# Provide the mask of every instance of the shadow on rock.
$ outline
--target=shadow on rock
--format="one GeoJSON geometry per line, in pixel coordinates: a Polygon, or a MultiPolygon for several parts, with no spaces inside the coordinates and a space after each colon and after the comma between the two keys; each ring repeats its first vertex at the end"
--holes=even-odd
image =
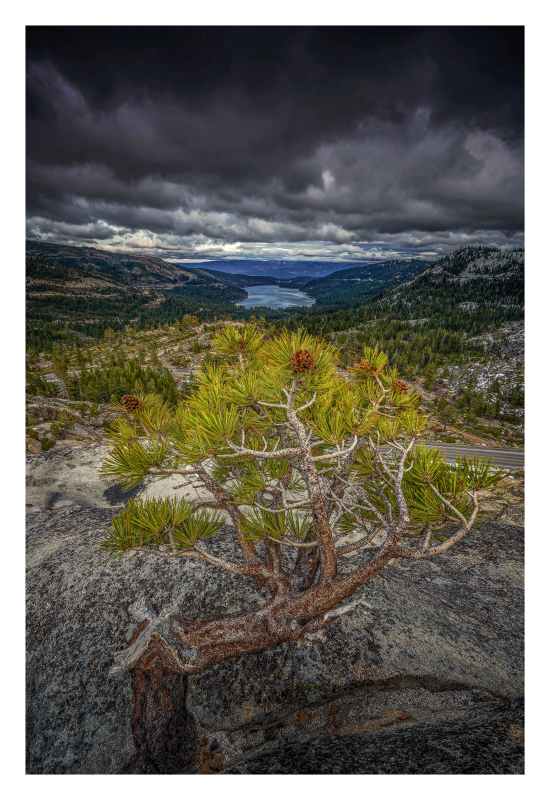
{"type": "Polygon", "coordinates": [[[126,491],[123,490],[119,484],[115,484],[104,491],[103,496],[111,506],[119,506],[126,503],[130,499],[136,498],[145,488],[145,484],[142,482],[126,491]]]}

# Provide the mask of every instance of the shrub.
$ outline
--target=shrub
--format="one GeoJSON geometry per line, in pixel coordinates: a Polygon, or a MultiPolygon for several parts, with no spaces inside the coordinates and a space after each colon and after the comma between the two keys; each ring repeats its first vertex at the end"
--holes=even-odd
{"type": "Polygon", "coordinates": [[[66,436],[70,428],[74,427],[75,423],[75,419],[66,412],[64,410],[61,415],[59,420],[50,424],[50,429],[51,433],[64,439],[66,436]]]}
{"type": "Polygon", "coordinates": [[[155,670],[193,675],[227,659],[264,650],[286,641],[310,646],[334,620],[358,607],[362,601],[345,602],[361,585],[374,578],[392,559],[423,560],[445,552],[470,531],[478,514],[478,491],[498,483],[502,475],[487,459],[460,457],[453,466],[447,463],[442,452],[417,445],[430,426],[427,416],[418,411],[418,396],[394,389],[397,373],[387,368],[387,355],[366,347],[363,358],[351,368],[352,383],[336,376],[337,349],[299,330],[266,341],[251,325],[240,329],[229,326],[214,338],[215,351],[234,360],[230,367],[207,366],[198,377],[198,389],[174,410],[157,395],[142,396],[130,418],[114,421],[109,434],[114,446],[102,469],[102,475],[131,489],[149,475],[161,480],[171,474],[202,482],[212,497],[200,505],[173,498],[129,502],[113,520],[100,549],[109,558],[122,558],[136,550],[153,558],[196,560],[258,582],[263,598],[261,607],[192,623],[167,612],[162,623],[170,626],[170,637],[159,646],[160,628],[155,639],[155,658],[147,656],[154,624],[139,630],[129,649],[117,653],[112,675],[129,670],[155,670]],[[240,554],[239,558],[218,557],[204,544],[229,521],[240,554]],[[352,552],[362,553],[362,563],[347,572],[337,569],[342,556],[352,552]],[[350,543],[341,538],[354,531],[363,534],[350,543]],[[283,549],[294,555],[289,561],[282,558],[283,549]]]}

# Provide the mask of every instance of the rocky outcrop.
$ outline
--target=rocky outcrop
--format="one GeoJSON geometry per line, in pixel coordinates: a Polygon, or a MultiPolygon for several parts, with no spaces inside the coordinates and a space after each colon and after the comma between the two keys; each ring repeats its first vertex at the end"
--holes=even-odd
{"type": "Polygon", "coordinates": [[[521,700],[488,703],[462,709],[443,710],[434,712],[429,720],[410,725],[402,725],[392,730],[381,730],[353,735],[322,736],[303,742],[283,745],[269,751],[253,754],[223,770],[223,774],[403,774],[522,774],[524,770],[524,714],[521,700]]]}
{"type": "MultiPolygon", "coordinates": [[[[521,772],[521,727],[517,699],[523,695],[523,529],[515,526],[488,523],[479,527],[449,553],[431,561],[395,562],[353,596],[370,603],[369,616],[345,615],[327,629],[326,641],[304,649],[288,644],[221,664],[188,680],[186,716],[197,740],[193,758],[187,746],[171,754],[170,771],[298,772],[297,762],[330,772],[391,772],[478,772],[485,747],[487,772],[521,772]],[[414,741],[437,742],[443,743],[435,755],[414,747],[414,741]],[[328,752],[349,753],[347,760],[329,761],[328,752]],[[453,735],[460,743],[452,752],[453,735]]],[[[255,584],[201,563],[163,561],[138,553],[126,560],[102,562],[97,549],[113,511],[73,506],[31,512],[28,517],[27,570],[28,609],[27,712],[27,771],[34,774],[101,774],[124,771],[137,753],[132,730],[132,685],[128,673],[117,681],[108,677],[115,651],[126,646],[137,627],[127,609],[138,599],[148,601],[157,612],[172,603],[190,620],[252,608],[260,599],[255,584]]],[[[234,546],[227,527],[206,545],[216,554],[232,554],[234,546]]],[[[349,555],[342,569],[350,569],[366,555],[349,555]]]]}
{"type": "Polygon", "coordinates": [[[27,511],[64,506],[84,506],[94,508],[110,508],[123,506],[129,498],[139,497],[146,499],[176,495],[191,500],[211,498],[207,491],[176,475],[160,480],[148,477],[135,487],[124,492],[118,484],[112,481],[105,481],[99,477],[99,470],[109,451],[109,445],[83,443],[79,446],[72,446],[71,442],[61,441],[51,450],[40,453],[41,443],[37,440],[32,440],[40,449],[27,455],[26,472],[26,501],[27,511]]]}
{"type": "Polygon", "coordinates": [[[508,475],[495,487],[490,491],[486,490],[478,493],[478,498],[480,502],[480,514],[482,518],[511,525],[524,526],[525,504],[525,474],[523,470],[516,470],[512,475],[508,475]]]}
{"type": "Polygon", "coordinates": [[[41,442],[36,435],[36,437],[31,437],[27,436],[25,442],[26,440],[26,452],[29,454],[36,454],[42,452],[42,447],[41,442]]]}
{"type": "Polygon", "coordinates": [[[70,401],[59,397],[55,398],[47,398],[39,396],[26,396],[26,423],[27,427],[26,448],[26,453],[37,453],[43,451],[42,440],[50,441],[65,447],[72,447],[105,441],[104,426],[118,417],[119,413],[113,413],[108,404],[100,405],[86,401],[70,401]],[[65,431],[59,434],[51,433],[51,423],[58,421],[66,416],[70,417],[74,423],[65,431]]]}

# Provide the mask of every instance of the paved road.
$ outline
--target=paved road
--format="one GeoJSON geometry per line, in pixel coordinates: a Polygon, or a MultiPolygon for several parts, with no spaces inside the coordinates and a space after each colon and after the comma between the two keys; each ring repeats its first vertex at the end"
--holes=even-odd
{"type": "Polygon", "coordinates": [[[507,450],[488,447],[472,447],[465,445],[451,445],[443,443],[434,443],[430,442],[426,445],[442,450],[445,454],[448,461],[453,462],[458,454],[464,454],[469,456],[478,454],[479,455],[493,458],[496,466],[511,468],[522,468],[524,465],[524,450],[514,449],[507,450]]]}

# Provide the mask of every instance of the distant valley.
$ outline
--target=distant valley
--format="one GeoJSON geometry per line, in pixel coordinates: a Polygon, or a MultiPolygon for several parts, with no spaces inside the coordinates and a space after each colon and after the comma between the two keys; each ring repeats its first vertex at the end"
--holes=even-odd
{"type": "MultiPolygon", "coordinates": [[[[286,262],[261,262],[264,273],[228,272],[213,268],[211,263],[186,268],[156,258],[125,253],[113,253],[94,248],[27,241],[27,317],[29,338],[44,347],[62,333],[61,328],[83,335],[102,336],[107,326],[119,330],[130,323],[140,325],[173,323],[184,314],[195,314],[201,322],[221,318],[247,320],[255,314],[255,309],[234,305],[248,297],[245,287],[270,286],[301,290],[316,303],[307,307],[275,308],[261,307],[257,313],[276,323],[295,324],[300,320],[314,331],[346,329],[360,320],[389,315],[399,319],[440,319],[442,326],[478,335],[488,326],[523,317],[523,251],[483,247],[462,248],[437,261],[429,262],[420,259],[387,261],[343,268],[324,262],[300,262],[302,271],[332,270],[323,277],[274,277],[266,274],[269,268],[286,262]]],[[[260,262],[233,261],[222,263],[232,269],[258,269],[260,262]]],[[[297,262],[289,262],[295,272],[297,262]]]]}
{"type": "MultiPolygon", "coordinates": [[[[200,363],[219,362],[203,339],[207,326],[240,320],[255,323],[268,335],[301,327],[334,343],[340,350],[343,369],[361,359],[364,346],[382,349],[400,375],[425,396],[428,410],[444,427],[458,424],[464,435],[491,442],[520,443],[524,404],[523,345],[524,251],[483,247],[464,247],[434,262],[395,260],[340,269],[321,277],[304,276],[294,279],[226,272],[202,265],[187,268],[143,256],[136,267],[131,254],[113,254],[94,249],[27,243],[27,390],[30,395],[57,394],[59,384],[67,387],[77,401],[106,401],[123,390],[127,377],[134,384],[177,398],[174,370],[195,369],[200,363]],[[247,297],[246,287],[271,287],[278,292],[300,289],[316,302],[308,307],[269,308],[235,305],[247,297]],[[161,351],[163,346],[175,347],[167,362],[161,351]]],[[[455,441],[456,433],[444,433],[444,441],[455,441]]]]}
{"type": "Polygon", "coordinates": [[[128,253],[114,253],[96,248],[27,241],[27,311],[29,319],[46,320],[72,320],[82,333],[90,333],[94,324],[100,326],[107,317],[113,324],[146,323],[163,316],[172,321],[181,313],[198,313],[201,319],[208,319],[219,312],[231,317],[235,304],[247,298],[245,287],[272,285],[305,292],[316,303],[308,307],[331,313],[419,274],[430,262],[419,260],[395,260],[373,264],[348,266],[331,262],[304,261],[300,262],[246,261],[214,262],[235,271],[229,272],[213,268],[211,262],[193,266],[175,264],[153,257],[128,253]],[[104,282],[100,291],[88,282],[92,279],[104,282]],[[74,280],[87,274],[89,278],[77,287],[74,280]],[[242,271],[246,268],[255,270],[255,275],[242,271]],[[52,272],[52,262],[55,266],[56,276],[52,272]]]}

